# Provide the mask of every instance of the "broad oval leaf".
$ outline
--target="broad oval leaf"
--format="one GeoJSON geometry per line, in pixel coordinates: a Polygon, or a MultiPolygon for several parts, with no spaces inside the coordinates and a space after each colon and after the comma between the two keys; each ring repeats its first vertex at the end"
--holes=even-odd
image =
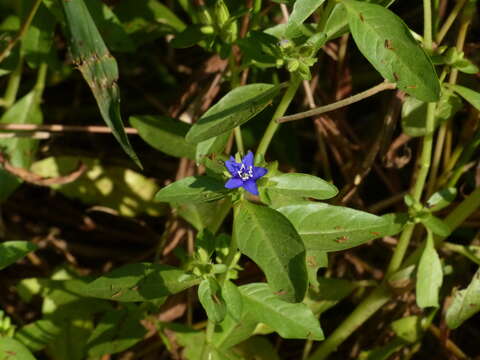
{"type": "Polygon", "coordinates": [[[448,206],[455,200],[457,193],[457,189],[454,187],[448,187],[450,188],[445,188],[438,191],[431,195],[427,202],[428,205],[431,212],[438,211],[448,206]]]}
{"type": "Polygon", "coordinates": [[[206,176],[190,176],[175,182],[165,187],[158,192],[155,197],[155,201],[181,203],[198,203],[216,200],[223,198],[230,190],[225,188],[224,183],[214,178],[206,176]]]}
{"type": "Polygon", "coordinates": [[[171,266],[148,263],[137,263],[123,266],[108,273],[98,278],[87,285],[82,291],[82,295],[86,296],[125,302],[142,301],[157,299],[177,293],[198,284],[200,281],[197,277],[190,275],[181,270],[171,266]]]}
{"type": "Polygon", "coordinates": [[[28,253],[37,249],[36,245],[30,242],[26,241],[9,241],[0,243],[0,270],[1,270],[14,263],[18,260],[24,257],[28,253]]]}
{"type": "Polygon", "coordinates": [[[480,93],[471,89],[458,85],[452,85],[453,90],[457,93],[473,106],[478,110],[480,111],[480,93]]]}
{"type": "Polygon", "coordinates": [[[296,0],[294,4],[292,13],[289,17],[286,30],[286,34],[288,38],[293,38],[298,31],[299,28],[308,17],[313,14],[316,9],[322,5],[325,0],[296,0]]]}
{"type": "Polygon", "coordinates": [[[239,287],[243,297],[244,306],[246,310],[254,314],[259,321],[269,326],[284,338],[297,339],[302,339],[323,340],[324,336],[318,320],[313,313],[305,304],[301,303],[294,304],[283,301],[276,296],[267,284],[263,283],[253,283],[239,287]]]}
{"type": "Polygon", "coordinates": [[[235,210],[234,225],[234,231],[240,251],[249,257],[262,269],[273,292],[281,299],[291,302],[298,302],[303,300],[307,288],[306,253],[302,240],[288,219],[280,213],[267,207],[254,204],[247,201],[242,201],[235,210]]]}
{"type": "Polygon", "coordinates": [[[354,247],[362,244],[370,240],[396,233],[400,230],[405,220],[401,215],[396,216],[382,217],[346,207],[334,206],[321,203],[310,203],[285,206],[277,209],[291,221],[304,241],[307,249],[327,251],[338,251],[354,247]]]}
{"type": "Polygon", "coordinates": [[[268,187],[268,192],[278,192],[288,196],[308,197],[320,200],[329,199],[337,195],[338,189],[333,185],[322,179],[312,175],[299,173],[285,173],[268,179],[273,182],[273,185],[268,187]]]}
{"type": "Polygon", "coordinates": [[[431,307],[439,307],[439,291],[443,281],[443,276],[442,267],[439,256],[435,249],[434,244],[433,235],[431,231],[428,231],[426,245],[420,259],[417,272],[416,291],[416,301],[418,306],[422,308],[431,307]]]}
{"type": "Polygon", "coordinates": [[[191,159],[195,159],[195,146],[185,141],[185,136],[190,129],[190,125],[180,121],[164,116],[133,116],[129,118],[131,125],[138,130],[140,137],[152,147],[166,154],[177,157],[185,157],[191,159]]]}
{"type": "Polygon", "coordinates": [[[480,311],[480,267],[473,277],[472,280],[466,289],[454,293],[453,301],[446,312],[446,321],[449,328],[454,329],[460,326],[461,324],[472,316],[480,311]]]}
{"type": "Polygon", "coordinates": [[[16,340],[6,337],[0,337],[0,359],[4,360],[35,360],[35,358],[27,348],[22,344],[16,340]]]}
{"type": "Polygon", "coordinates": [[[346,8],[350,29],[356,44],[362,53],[374,67],[384,78],[393,83],[397,83],[398,88],[421,100],[429,102],[438,101],[440,93],[440,84],[433,65],[431,61],[424,51],[411,35],[408,28],[401,19],[389,10],[381,6],[353,0],[345,0],[341,2],[346,8]]]}
{"type": "Polygon", "coordinates": [[[251,119],[265,108],[279,92],[282,85],[277,85],[258,83],[238,87],[229,92],[213,106],[195,123],[187,134],[186,139],[188,142],[197,143],[231,130],[251,119]]]}

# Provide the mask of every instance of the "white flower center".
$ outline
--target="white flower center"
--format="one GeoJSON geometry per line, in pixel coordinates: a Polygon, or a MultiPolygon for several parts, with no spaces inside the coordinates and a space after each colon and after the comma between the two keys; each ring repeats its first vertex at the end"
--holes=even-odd
{"type": "Polygon", "coordinates": [[[253,176],[253,167],[251,166],[250,165],[247,170],[247,167],[243,164],[242,163],[240,170],[237,171],[237,173],[241,180],[244,181],[251,179],[253,176]]]}

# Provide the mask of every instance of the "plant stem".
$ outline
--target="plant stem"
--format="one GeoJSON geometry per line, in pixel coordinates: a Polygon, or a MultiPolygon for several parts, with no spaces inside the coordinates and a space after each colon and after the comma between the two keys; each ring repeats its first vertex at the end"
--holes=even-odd
{"type": "Polygon", "coordinates": [[[342,343],[371,316],[379,309],[390,299],[390,295],[385,285],[381,285],[373,290],[368,297],[363,300],[356,308],[342,323],[325,341],[321,343],[314,353],[310,356],[308,360],[322,360],[327,358],[331,353],[335,351],[338,347],[342,343]]]}
{"type": "MultiPolygon", "coordinates": [[[[390,294],[385,280],[379,286],[371,292],[342,323],[316,350],[309,360],[320,360],[325,359],[333,352],[357,329],[390,299],[390,294]]],[[[421,197],[430,165],[433,139],[434,125],[434,118],[436,103],[429,103],[427,108],[426,123],[426,134],[423,142],[423,146],[420,161],[420,169],[416,180],[412,190],[412,194],[415,200],[419,201],[421,197]]],[[[391,261],[388,267],[390,274],[400,267],[406,252],[411,237],[414,229],[414,224],[406,226],[402,233],[398,244],[395,250],[391,261]]],[[[431,5],[430,0],[424,0],[424,17],[425,21],[424,30],[425,48],[430,51],[432,47],[432,26],[431,5]]],[[[389,279],[386,275],[385,279],[389,279]]]]}
{"type": "Polygon", "coordinates": [[[9,76],[7,87],[5,91],[4,100],[3,106],[7,109],[12,106],[15,102],[17,95],[22,76],[23,68],[23,56],[20,55],[17,65],[13,72],[9,76]]]}
{"type": "Polygon", "coordinates": [[[257,156],[264,157],[267,150],[275,133],[279,126],[277,119],[281,118],[285,113],[287,109],[294,97],[298,88],[301,83],[301,79],[293,75],[283,96],[268,126],[261,140],[257,150],[257,156]]]}
{"type": "Polygon", "coordinates": [[[238,126],[234,128],[234,130],[235,142],[237,147],[237,151],[243,156],[245,153],[243,142],[243,140],[241,130],[239,126],[238,126]]]}
{"type": "Polygon", "coordinates": [[[13,48],[20,39],[24,36],[28,29],[40,4],[42,3],[42,0],[36,0],[26,17],[19,30],[15,37],[10,41],[0,54],[0,63],[8,56],[13,48]]]}
{"type": "Polygon", "coordinates": [[[428,51],[432,50],[433,43],[432,42],[432,15],[431,0],[423,0],[423,4],[424,24],[424,46],[428,51]]]}
{"type": "Polygon", "coordinates": [[[439,45],[443,40],[443,39],[454,22],[456,18],[465,4],[467,0],[459,0],[457,2],[437,34],[436,39],[436,44],[439,45]]]}
{"type": "Polygon", "coordinates": [[[341,108],[347,106],[351,104],[367,98],[380,92],[386,90],[391,90],[396,88],[396,84],[390,83],[385,81],[369,89],[357,94],[342,100],[323,106],[307,111],[288,116],[278,118],[277,122],[280,123],[298,120],[318,115],[341,108]]]}
{"type": "Polygon", "coordinates": [[[420,161],[420,167],[417,179],[413,188],[412,193],[413,198],[418,202],[421,200],[421,197],[430,166],[431,162],[432,147],[433,143],[434,127],[435,113],[436,103],[428,103],[427,109],[426,120],[426,134],[423,140],[423,146],[420,161]]]}

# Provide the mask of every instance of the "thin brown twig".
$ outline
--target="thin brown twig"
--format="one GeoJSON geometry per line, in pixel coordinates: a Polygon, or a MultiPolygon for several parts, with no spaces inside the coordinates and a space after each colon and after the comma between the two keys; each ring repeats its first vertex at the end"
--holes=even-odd
{"type": "Polygon", "coordinates": [[[0,63],[9,55],[11,51],[19,40],[24,36],[28,29],[40,4],[42,3],[42,0],[36,0],[28,14],[25,20],[22,24],[18,32],[15,36],[7,45],[0,54],[0,63]]]}
{"type": "Polygon", "coordinates": [[[396,88],[396,84],[387,82],[385,81],[369,89],[357,94],[336,102],[323,106],[319,107],[315,109],[303,112],[292,115],[282,117],[276,120],[279,123],[281,123],[298,120],[318,115],[338,109],[349,105],[367,98],[380,92],[386,90],[391,90],[396,88]]]}
{"type": "Polygon", "coordinates": [[[76,170],[69,174],[68,175],[50,178],[46,178],[22,168],[15,167],[5,158],[4,154],[0,153],[0,163],[6,171],[20,178],[24,181],[30,183],[41,186],[60,185],[67,184],[75,181],[87,171],[87,167],[84,163],[80,162],[76,170]]]}
{"type": "MultiPolygon", "coordinates": [[[[90,125],[86,126],[72,125],[50,124],[17,124],[5,123],[0,125],[0,130],[21,131],[35,131],[58,132],[77,132],[100,133],[111,133],[112,131],[108,126],[104,126],[90,125]]],[[[124,129],[127,134],[138,134],[137,129],[128,127],[124,129]]]]}

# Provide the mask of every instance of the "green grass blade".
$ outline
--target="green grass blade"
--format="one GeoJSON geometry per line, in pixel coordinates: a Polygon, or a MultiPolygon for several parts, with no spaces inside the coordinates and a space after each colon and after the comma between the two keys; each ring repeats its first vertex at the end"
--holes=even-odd
{"type": "Polygon", "coordinates": [[[134,161],[140,168],[142,166],[136,154],[130,144],[124,128],[120,113],[120,92],[117,84],[118,76],[118,68],[115,58],[111,55],[102,38],[83,0],[71,0],[69,1],[61,1],[64,12],[69,34],[69,41],[73,60],[91,89],[99,107],[100,113],[107,124],[112,130],[114,136],[119,142],[124,150],[134,161]]]}

